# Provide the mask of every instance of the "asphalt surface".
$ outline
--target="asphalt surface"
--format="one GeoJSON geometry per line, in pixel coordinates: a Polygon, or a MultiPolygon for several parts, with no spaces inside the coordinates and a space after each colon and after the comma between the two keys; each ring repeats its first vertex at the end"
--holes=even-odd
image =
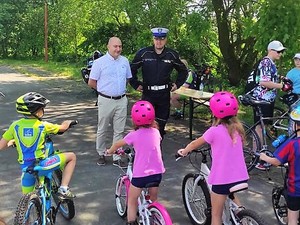
{"type": "MultiPolygon", "coordinates": [[[[126,222],[118,216],[115,208],[114,187],[116,179],[121,173],[120,169],[112,165],[112,161],[110,157],[106,166],[97,166],[96,161],[98,156],[95,150],[95,142],[97,118],[97,109],[95,105],[95,94],[81,81],[74,81],[56,77],[46,72],[33,68],[31,73],[37,73],[40,77],[31,77],[21,74],[7,66],[0,66],[0,90],[6,94],[5,98],[0,100],[0,124],[1,134],[5,131],[13,120],[17,119],[18,115],[15,110],[15,100],[21,95],[30,91],[36,91],[46,96],[51,101],[46,110],[45,120],[59,123],[66,119],[77,119],[80,123],[63,135],[54,137],[55,146],[64,151],[74,151],[77,156],[77,164],[71,184],[72,191],[78,196],[75,200],[76,214],[72,221],[66,221],[58,214],[57,224],[63,225],[67,224],[74,225],[122,225],[126,222]]],[[[181,184],[185,174],[195,171],[186,159],[175,162],[174,153],[180,148],[189,142],[187,120],[171,120],[167,126],[168,132],[163,142],[163,154],[166,170],[160,187],[159,200],[168,210],[172,218],[174,225],[182,225],[191,224],[184,209],[181,196],[181,184]]],[[[16,160],[17,156],[15,149],[11,148],[0,152],[0,217],[4,218],[8,224],[12,224],[16,207],[21,196],[20,183],[20,170],[16,160]]],[[[269,224],[277,224],[271,205],[271,192],[274,182],[268,180],[266,173],[257,170],[250,173],[251,178],[249,190],[243,192],[239,194],[243,204],[248,208],[253,209],[266,219],[269,224]]],[[[280,180],[280,174],[277,168],[273,168],[270,175],[273,180],[280,180]]],[[[198,131],[203,131],[205,124],[198,120],[195,124],[198,131]]],[[[131,129],[131,123],[129,115],[125,132],[131,129]]]]}

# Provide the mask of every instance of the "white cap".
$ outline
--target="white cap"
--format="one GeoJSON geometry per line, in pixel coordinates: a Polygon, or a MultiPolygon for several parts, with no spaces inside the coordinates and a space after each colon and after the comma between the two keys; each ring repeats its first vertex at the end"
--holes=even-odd
{"type": "Polygon", "coordinates": [[[294,57],[294,60],[296,58],[300,59],[300,53],[296,53],[294,57]]]}
{"type": "Polygon", "coordinates": [[[270,50],[281,51],[286,49],[280,41],[274,40],[275,41],[271,41],[268,45],[267,51],[268,50],[270,50]]]}
{"type": "Polygon", "coordinates": [[[154,28],[152,28],[151,31],[154,37],[166,37],[168,32],[170,31],[166,28],[158,27],[154,28]]]}

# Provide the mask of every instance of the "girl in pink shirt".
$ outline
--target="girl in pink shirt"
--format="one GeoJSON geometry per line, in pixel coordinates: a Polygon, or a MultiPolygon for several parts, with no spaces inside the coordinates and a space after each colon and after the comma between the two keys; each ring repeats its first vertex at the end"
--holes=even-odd
{"type": "MultiPolygon", "coordinates": [[[[206,143],[211,145],[212,162],[211,169],[208,179],[208,183],[212,185],[211,197],[212,211],[212,225],[222,225],[222,214],[225,201],[228,195],[231,194],[230,188],[242,183],[247,183],[249,178],[243,154],[243,144],[245,133],[241,124],[236,116],[238,111],[238,102],[234,95],[228,92],[222,91],[224,92],[218,92],[213,95],[210,100],[210,108],[214,117],[213,125],[200,137],[189,144],[183,149],[178,150],[178,154],[185,156],[191,151],[206,143]]],[[[239,201],[236,198],[235,201],[239,201]]]]}
{"type": "Polygon", "coordinates": [[[106,154],[112,154],[119,148],[125,145],[130,145],[134,147],[135,153],[135,157],[133,167],[133,175],[129,190],[128,201],[127,225],[135,225],[136,223],[137,202],[143,187],[150,183],[155,185],[149,188],[150,197],[151,201],[156,201],[158,193],[158,188],[162,178],[162,175],[165,171],[164,165],[162,159],[160,144],[161,138],[155,118],[155,112],[153,106],[148,101],[138,101],[132,106],[131,115],[134,126],[134,130],[128,134],[121,140],[113,144],[111,148],[107,150],[106,154]]]}

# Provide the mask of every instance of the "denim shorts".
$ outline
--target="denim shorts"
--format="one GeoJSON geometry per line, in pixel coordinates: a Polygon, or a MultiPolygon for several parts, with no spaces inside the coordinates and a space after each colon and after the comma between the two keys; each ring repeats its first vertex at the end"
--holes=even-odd
{"type": "Polygon", "coordinates": [[[142,177],[132,178],[131,183],[134,186],[139,188],[154,187],[158,187],[162,179],[162,174],[155,174],[150,176],[142,177]]]}
{"type": "Polygon", "coordinates": [[[225,195],[229,195],[231,192],[230,193],[230,188],[231,188],[236,185],[239,184],[243,183],[247,183],[248,180],[243,180],[245,181],[240,181],[232,183],[219,185],[212,185],[212,191],[217,194],[225,195]]]}

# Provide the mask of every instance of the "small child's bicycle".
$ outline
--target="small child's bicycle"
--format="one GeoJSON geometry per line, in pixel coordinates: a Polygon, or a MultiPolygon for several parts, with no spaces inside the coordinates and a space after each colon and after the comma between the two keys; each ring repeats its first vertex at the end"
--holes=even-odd
{"type": "MultiPolygon", "coordinates": [[[[272,204],[275,215],[279,225],[287,225],[288,223],[288,211],[286,199],[287,197],[287,189],[288,169],[288,164],[285,164],[280,167],[283,169],[285,169],[285,173],[282,173],[283,177],[283,185],[278,186],[274,186],[272,190],[272,204]]],[[[300,218],[299,216],[298,224],[300,224],[300,218]]]]}
{"type": "MultiPolygon", "coordinates": [[[[208,165],[208,156],[210,153],[210,147],[206,145],[199,149],[195,150],[189,154],[189,159],[192,166],[198,170],[198,173],[188,173],[184,178],[182,184],[182,194],[184,206],[190,220],[194,225],[211,225],[211,200],[210,196],[211,186],[207,182],[208,176],[210,172],[208,165]],[[200,162],[197,158],[200,154],[202,158],[200,162]],[[195,157],[193,163],[191,156],[194,155],[195,157]]],[[[233,193],[243,190],[247,189],[248,186],[247,183],[243,183],[233,187],[232,193],[226,199],[222,219],[223,225],[264,225],[268,224],[255,212],[244,207],[238,205],[234,202],[234,198],[233,193]]],[[[176,161],[183,157],[177,154],[176,154],[176,161]]]]}
{"type": "MultiPolygon", "coordinates": [[[[30,173],[34,175],[36,179],[36,184],[35,189],[33,192],[23,195],[18,204],[14,220],[14,225],[53,225],[55,224],[57,212],[59,211],[65,219],[70,220],[75,216],[75,208],[73,199],[63,199],[58,196],[58,190],[60,186],[62,178],[62,170],[60,169],[56,170],[52,169],[56,167],[55,162],[49,163],[46,168],[38,165],[35,166],[25,167],[22,172],[30,173]],[[56,206],[52,205],[52,200],[54,201],[56,206]]],[[[49,157],[59,153],[59,150],[54,150],[53,142],[49,134],[46,138],[45,148],[49,153],[49,157]]],[[[77,124],[77,121],[72,121],[70,127],[77,124]]]]}
{"type": "MultiPolygon", "coordinates": [[[[172,225],[172,221],[167,211],[163,205],[156,201],[151,203],[150,197],[148,193],[148,189],[146,188],[142,190],[142,191],[140,196],[138,200],[138,224],[143,225],[172,225]]],[[[117,179],[115,192],[116,202],[117,211],[120,217],[125,218],[127,214],[127,205],[128,195],[130,183],[132,176],[132,169],[134,158],[134,151],[129,148],[124,150],[118,150],[116,154],[123,154],[123,153],[127,154],[129,162],[126,172],[123,174],[117,179]]]]}

